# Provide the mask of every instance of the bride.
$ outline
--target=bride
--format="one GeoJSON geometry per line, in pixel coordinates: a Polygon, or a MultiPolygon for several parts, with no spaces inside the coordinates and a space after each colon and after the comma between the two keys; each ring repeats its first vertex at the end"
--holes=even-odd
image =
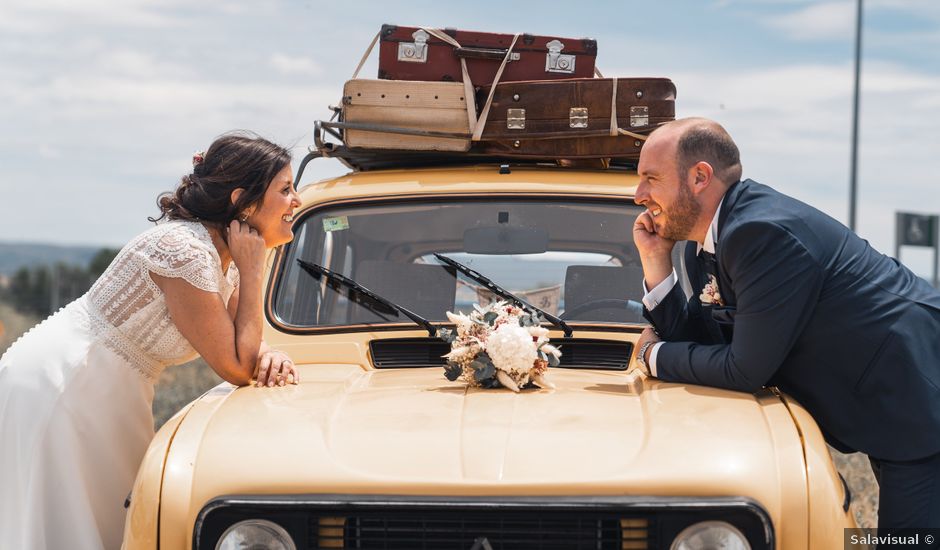
{"type": "Polygon", "coordinates": [[[219,376],[235,385],[281,386],[300,382],[295,366],[284,353],[268,348],[262,340],[262,270],[266,250],[292,240],[291,217],[300,203],[293,186],[289,151],[264,139],[231,133],[218,138],[206,153],[193,156],[193,173],[184,177],[175,192],[160,197],[161,222],[128,243],[87,293],[27,332],[0,357],[0,549],[66,548],[107,549],[120,547],[124,522],[124,503],[153,432],[152,403],[155,379],[166,366],[183,363],[200,354],[219,376]]]}

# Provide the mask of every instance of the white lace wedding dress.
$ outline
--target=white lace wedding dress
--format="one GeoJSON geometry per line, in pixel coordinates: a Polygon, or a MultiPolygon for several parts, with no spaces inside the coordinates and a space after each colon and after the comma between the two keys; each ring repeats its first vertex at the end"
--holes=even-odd
{"type": "Polygon", "coordinates": [[[153,435],[152,403],[155,379],[166,366],[191,360],[197,354],[171,321],[162,292],[149,274],[182,278],[202,290],[219,293],[226,304],[238,283],[238,273],[233,263],[224,271],[208,232],[200,223],[173,221],[157,225],[128,243],[88,293],[37,325],[12,345],[0,359],[0,549],[118,549],[121,544],[125,513],[124,505],[144,453],[153,435]]]}

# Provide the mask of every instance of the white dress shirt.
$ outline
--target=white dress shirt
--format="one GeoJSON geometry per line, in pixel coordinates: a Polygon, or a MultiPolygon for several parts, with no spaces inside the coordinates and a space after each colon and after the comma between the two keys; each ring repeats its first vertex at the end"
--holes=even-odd
{"type": "MultiPolygon", "coordinates": [[[[647,309],[651,311],[663,301],[678,281],[675,268],[672,273],[668,276],[653,289],[649,291],[644,278],[643,285],[645,294],[642,300],[647,309]]],[[[697,244],[697,253],[703,249],[707,252],[714,254],[717,241],[718,229],[718,220],[724,198],[723,196],[720,202],[705,236],[704,243],[697,244]]],[[[662,342],[652,345],[650,352],[650,357],[648,363],[652,376],[656,377],[657,373],[656,360],[662,342]]]]}

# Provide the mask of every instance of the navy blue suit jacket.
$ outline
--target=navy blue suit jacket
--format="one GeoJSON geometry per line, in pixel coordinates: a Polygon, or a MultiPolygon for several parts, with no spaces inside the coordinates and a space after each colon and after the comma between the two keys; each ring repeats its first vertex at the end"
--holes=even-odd
{"type": "Polygon", "coordinates": [[[657,374],[660,379],[753,392],[767,385],[777,386],[808,409],[834,446],[845,451],[858,450],[883,460],[911,460],[940,452],[940,293],[893,259],[878,252],[842,224],[814,208],[749,179],[733,185],[726,194],[719,215],[716,253],[719,288],[725,307],[700,304],[702,277],[696,258],[696,243],[688,242],[685,260],[694,295],[688,300],[678,284],[654,310],[644,312],[665,342],[657,353],[657,374]]]}

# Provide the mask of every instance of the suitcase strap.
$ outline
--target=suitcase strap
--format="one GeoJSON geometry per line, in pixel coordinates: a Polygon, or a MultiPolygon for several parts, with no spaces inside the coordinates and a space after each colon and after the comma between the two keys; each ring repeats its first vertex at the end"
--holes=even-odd
{"type": "Polygon", "coordinates": [[[611,110],[610,127],[609,132],[610,136],[615,137],[619,135],[626,135],[642,141],[646,141],[648,136],[629,131],[621,128],[619,128],[617,120],[617,98],[618,78],[614,77],[612,80],[612,89],[611,110]]]}
{"type": "MultiPolygon", "coordinates": [[[[518,39],[522,35],[516,34],[506,52],[502,62],[496,73],[493,81],[486,101],[481,111],[480,117],[477,121],[472,134],[471,141],[480,141],[488,117],[492,102],[496,89],[506,65],[510,59],[511,53],[518,39]]],[[[616,102],[617,94],[617,78],[613,78],[613,85],[610,136],[627,135],[645,141],[647,137],[618,127],[617,120],[616,102]]],[[[599,78],[603,78],[601,72],[595,66],[595,75],[599,78]]]]}
{"type": "Polygon", "coordinates": [[[511,56],[511,53],[520,35],[518,32],[514,36],[508,48],[501,64],[496,73],[493,81],[486,101],[481,111],[480,117],[474,128],[471,139],[473,141],[480,141],[483,131],[491,106],[492,101],[498,84],[504,70],[511,56]]]}
{"type": "MultiPolygon", "coordinates": [[[[473,102],[474,90],[465,61],[462,57],[460,61],[462,71],[465,97],[467,108],[468,120],[470,128],[476,128],[477,120],[475,109],[473,102]]],[[[353,74],[351,79],[356,79],[365,63],[372,52],[381,35],[380,30],[373,39],[362,57],[353,74]]],[[[436,29],[426,28],[421,28],[431,35],[453,46],[457,49],[461,48],[460,44],[448,35],[436,29]]]]}
{"type": "MultiPolygon", "coordinates": [[[[460,62],[464,87],[465,98],[467,106],[469,128],[475,128],[477,121],[475,106],[473,102],[474,92],[474,88],[469,75],[465,58],[460,57],[460,62]]],[[[421,28],[431,35],[453,46],[456,50],[462,47],[455,39],[437,29],[425,28],[421,28]]]]}

